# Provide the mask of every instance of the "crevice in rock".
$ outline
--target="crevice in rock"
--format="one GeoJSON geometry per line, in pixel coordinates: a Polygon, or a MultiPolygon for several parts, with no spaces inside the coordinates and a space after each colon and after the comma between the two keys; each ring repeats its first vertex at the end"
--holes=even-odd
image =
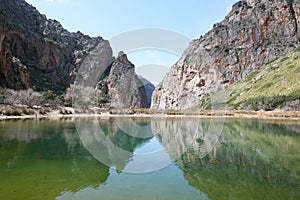
{"type": "Polygon", "coordinates": [[[241,79],[242,77],[243,72],[241,71],[243,71],[240,61],[240,57],[236,48],[235,48],[234,52],[237,62],[238,72],[241,79]]]}
{"type": "Polygon", "coordinates": [[[291,16],[292,20],[294,20],[295,26],[295,30],[296,28],[295,32],[296,32],[295,34],[299,33],[298,32],[298,27],[296,15],[295,11],[293,6],[294,0],[287,0],[289,8],[289,9],[291,16]]]}

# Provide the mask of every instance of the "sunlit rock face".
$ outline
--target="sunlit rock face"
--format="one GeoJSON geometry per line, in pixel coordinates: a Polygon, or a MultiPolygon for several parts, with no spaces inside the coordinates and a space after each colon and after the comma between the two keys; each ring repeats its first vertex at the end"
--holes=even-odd
{"type": "Polygon", "coordinates": [[[240,1],[233,5],[231,12],[219,23],[214,24],[213,29],[198,39],[193,40],[180,59],[171,69],[160,84],[156,88],[152,97],[152,108],[169,109],[187,109],[195,107],[204,96],[214,93],[237,81],[271,61],[299,46],[300,5],[300,1],[270,0],[249,0],[245,1],[240,1]]]}

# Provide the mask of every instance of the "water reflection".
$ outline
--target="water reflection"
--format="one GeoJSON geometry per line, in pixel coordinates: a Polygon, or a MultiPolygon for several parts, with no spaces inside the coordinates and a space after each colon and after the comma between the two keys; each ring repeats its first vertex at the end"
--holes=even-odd
{"type": "Polygon", "coordinates": [[[78,199],[210,199],[300,199],[300,125],[295,122],[263,121],[235,119],[227,120],[221,135],[210,128],[210,120],[194,118],[176,118],[168,119],[152,118],[146,119],[110,118],[102,119],[80,119],[76,121],[77,134],[73,121],[53,121],[49,120],[41,121],[30,120],[24,121],[5,121],[0,123],[0,199],[78,199]],[[125,172],[137,168],[146,170],[153,167],[150,162],[155,165],[163,163],[166,167],[154,172],[143,174],[133,174],[125,172]],[[129,133],[131,128],[139,128],[133,134],[129,133]],[[101,159],[105,159],[107,166],[100,163],[101,159]]]}
{"type": "Polygon", "coordinates": [[[199,118],[152,118],[146,119],[142,118],[120,118],[99,119],[87,120],[89,119],[76,119],[75,124],[82,142],[88,151],[97,159],[101,162],[110,167],[114,167],[119,171],[124,171],[134,173],[143,173],[155,171],[164,168],[171,164],[179,158],[189,149],[199,148],[201,151],[197,152],[199,157],[204,157],[215,147],[220,137],[223,124],[223,120],[216,120],[212,123],[208,120],[200,122],[199,118]],[[133,151],[140,146],[146,146],[138,151],[133,151]],[[149,149],[145,152],[147,145],[149,149]],[[155,150],[154,146],[157,146],[155,150]]]}
{"type": "Polygon", "coordinates": [[[177,163],[184,172],[186,178],[189,182],[189,184],[205,192],[211,199],[299,199],[300,195],[300,126],[296,124],[287,124],[280,122],[264,122],[256,120],[227,120],[220,140],[211,153],[203,159],[199,159],[199,148],[192,149],[180,158],[177,163]]]}
{"type": "Polygon", "coordinates": [[[127,163],[131,160],[135,147],[141,145],[147,141],[147,139],[132,137],[128,135],[116,126],[113,119],[103,119],[99,120],[95,119],[76,119],[76,127],[78,131],[78,134],[83,144],[88,151],[98,160],[102,163],[110,167],[115,167],[119,171],[123,171],[127,163]]]}
{"type": "Polygon", "coordinates": [[[75,193],[67,192],[63,194],[56,199],[87,199],[124,200],[140,199],[147,200],[151,200],[155,199],[162,200],[205,200],[209,199],[205,194],[194,188],[190,186],[184,177],[182,172],[177,166],[173,165],[158,171],[154,173],[138,174],[126,173],[122,173],[118,174],[115,170],[110,170],[110,175],[107,180],[105,184],[101,185],[97,188],[88,187],[79,191],[75,193]]]}
{"type": "Polygon", "coordinates": [[[188,118],[182,117],[184,118],[174,118],[162,120],[153,118],[151,121],[152,132],[153,131],[168,153],[172,161],[176,161],[177,160],[190,149],[199,149],[197,157],[202,158],[206,156],[206,155],[210,153],[218,142],[221,136],[224,123],[222,119],[214,119],[213,121],[210,119],[188,118]]]}
{"type": "Polygon", "coordinates": [[[75,129],[73,122],[63,121],[47,121],[21,120],[15,121],[0,121],[0,199],[53,199],[64,191],[77,192],[80,188],[84,188],[89,186],[96,187],[100,184],[105,182],[109,174],[109,168],[98,162],[89,154],[81,144],[75,129]]]}

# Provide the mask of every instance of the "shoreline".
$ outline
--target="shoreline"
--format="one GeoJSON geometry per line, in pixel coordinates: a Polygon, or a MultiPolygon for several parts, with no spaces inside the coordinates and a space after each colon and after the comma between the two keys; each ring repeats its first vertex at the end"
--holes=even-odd
{"type": "Polygon", "coordinates": [[[227,111],[206,111],[200,112],[198,111],[193,114],[190,113],[186,114],[172,114],[154,113],[150,113],[119,114],[104,113],[96,114],[61,114],[57,111],[53,111],[47,114],[40,114],[24,115],[18,116],[14,115],[12,116],[0,115],[0,121],[14,119],[18,120],[19,119],[37,119],[35,120],[44,119],[50,119],[73,118],[90,118],[94,117],[99,118],[122,117],[141,118],[201,118],[224,118],[228,119],[233,118],[258,119],[268,119],[283,120],[287,120],[300,121],[300,112],[298,111],[291,112],[283,111],[261,111],[229,110],[227,111]]]}

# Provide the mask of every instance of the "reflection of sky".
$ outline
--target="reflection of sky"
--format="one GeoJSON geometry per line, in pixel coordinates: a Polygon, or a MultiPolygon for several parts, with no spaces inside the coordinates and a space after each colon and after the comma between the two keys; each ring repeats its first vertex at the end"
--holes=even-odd
{"type": "MultiPolygon", "coordinates": [[[[175,163],[171,161],[169,154],[166,152],[164,147],[156,137],[152,137],[148,142],[144,143],[137,147],[136,147],[132,156],[128,161],[123,171],[116,171],[114,167],[110,167],[110,174],[105,183],[99,184],[99,187],[90,187],[83,188],[73,193],[67,190],[62,192],[60,196],[56,198],[57,200],[80,199],[89,199],[118,200],[133,200],[137,199],[150,200],[156,199],[161,200],[180,200],[184,199],[191,200],[195,200],[210,199],[199,190],[189,185],[188,181],[185,178],[183,172],[175,163]],[[141,172],[139,173],[126,173],[129,171],[136,172],[141,172]]],[[[102,172],[94,172],[98,174],[102,172]]]]}
{"type": "Polygon", "coordinates": [[[110,168],[110,175],[105,183],[96,188],[89,187],[82,189],[77,192],[73,193],[69,192],[62,193],[62,195],[56,198],[57,200],[66,199],[89,199],[122,200],[133,200],[137,199],[150,200],[156,199],[160,200],[164,199],[165,200],[180,200],[184,199],[189,200],[200,200],[209,199],[207,196],[198,190],[190,186],[188,182],[184,177],[183,173],[175,164],[155,172],[143,174],[118,173],[114,170],[110,168]]]}
{"type": "Polygon", "coordinates": [[[135,149],[134,153],[136,154],[145,153],[149,153],[157,151],[159,151],[163,150],[163,146],[162,145],[158,140],[156,137],[153,137],[149,142],[135,149]]]}

